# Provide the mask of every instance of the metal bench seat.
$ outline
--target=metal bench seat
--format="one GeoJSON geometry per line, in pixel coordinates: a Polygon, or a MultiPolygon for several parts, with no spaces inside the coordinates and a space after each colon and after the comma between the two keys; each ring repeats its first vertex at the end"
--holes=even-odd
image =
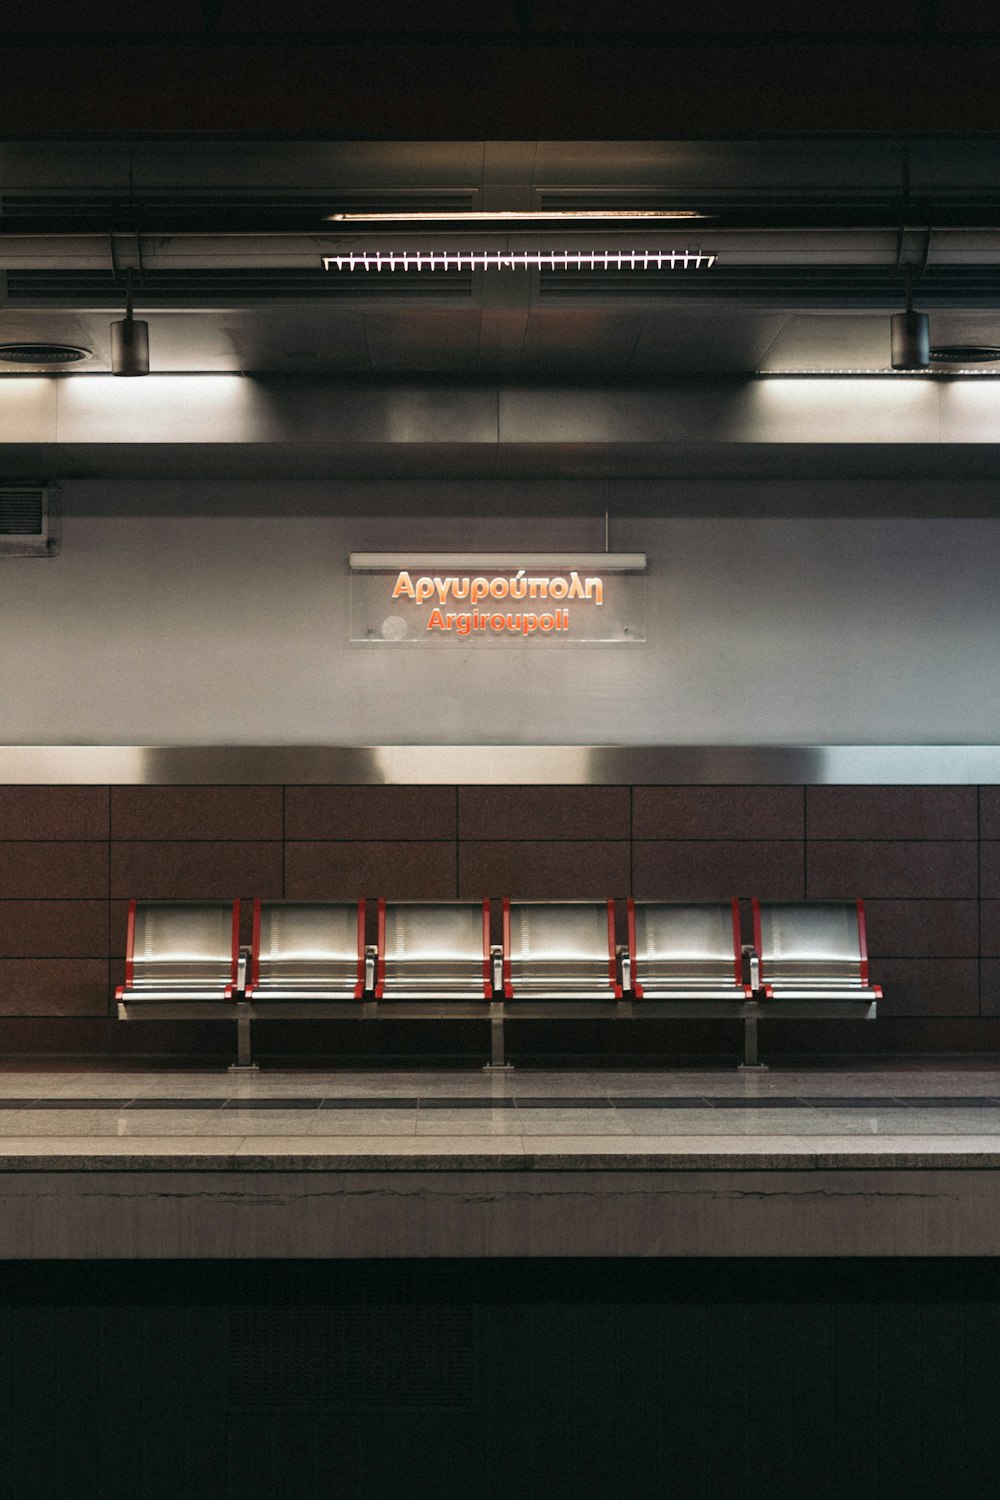
{"type": "MultiPolygon", "coordinates": [[[[490,902],[388,902],[380,899],[378,913],[378,960],[375,996],[378,1000],[450,999],[482,1002],[492,1000],[494,963],[490,942],[490,902]]],[[[498,985],[500,951],[495,954],[498,985]]]]}
{"type": "Polygon", "coordinates": [[[743,984],[739,901],[690,903],[641,901],[628,900],[628,952],[623,961],[623,985],[638,999],[700,1000],[744,1003],[752,998],[752,988],[743,984]]]}
{"type": "Polygon", "coordinates": [[[365,947],[365,900],[347,903],[261,901],[255,900],[250,982],[246,992],[248,1002],[339,1001],[359,999],[374,983],[374,960],[365,947]]]}
{"type": "Polygon", "coordinates": [[[623,996],[617,973],[614,901],[586,902],[516,902],[503,898],[503,990],[506,1000],[617,1000],[623,996]]]}
{"type": "Polygon", "coordinates": [[[562,1017],[672,1019],[739,1018],[744,1029],[744,1066],[758,1066],[757,1029],[760,1019],[874,1019],[881,989],[869,982],[863,902],[753,902],[754,948],[742,948],[739,902],[627,901],[628,943],[616,947],[616,901],[504,901],[502,944],[491,945],[491,902],[378,902],[378,945],[366,946],[366,902],[254,902],[253,947],[239,948],[239,902],[130,902],[125,984],[116,991],[120,1019],[227,1019],[237,1023],[237,1071],[251,1067],[251,1027],[258,1018],[489,1018],[491,1025],[491,1068],[505,1067],[505,1021],[562,1017]],[[750,985],[741,978],[745,953],[750,955],[750,985]]]}
{"type": "Polygon", "coordinates": [[[119,1007],[136,1004],[201,1002],[205,1003],[232,1002],[239,984],[239,902],[167,902],[131,900],[129,907],[126,945],[125,984],[115,990],[119,1007]]]}
{"type": "Polygon", "coordinates": [[[760,962],[760,978],[765,1001],[790,1001],[869,1004],[872,1008],[883,995],[880,987],[869,983],[866,930],[863,900],[787,903],[753,901],[754,939],[760,962]]]}

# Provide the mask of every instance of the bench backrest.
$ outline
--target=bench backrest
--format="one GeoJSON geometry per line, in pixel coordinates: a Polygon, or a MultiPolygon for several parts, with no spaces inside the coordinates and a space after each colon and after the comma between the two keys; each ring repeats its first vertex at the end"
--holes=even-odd
{"type": "Polygon", "coordinates": [[[256,900],[255,904],[251,980],[253,991],[263,996],[269,990],[312,990],[359,998],[364,992],[365,902],[301,902],[287,903],[256,900]]]}
{"type": "Polygon", "coordinates": [[[859,898],[855,901],[819,901],[800,903],[759,902],[755,899],[753,904],[755,945],[759,954],[761,983],[769,985],[790,985],[801,984],[865,988],[868,984],[867,944],[863,901],[859,898]]]}
{"type": "Polygon", "coordinates": [[[533,993],[622,996],[617,976],[614,900],[595,902],[519,902],[503,898],[504,994],[509,998],[529,998],[533,993]]]}
{"type": "Polygon", "coordinates": [[[378,958],[376,996],[390,998],[394,993],[435,995],[478,999],[492,997],[490,957],[490,902],[388,902],[380,899],[378,919],[378,958]]]}
{"type": "Polygon", "coordinates": [[[239,902],[155,902],[131,900],[129,910],[126,952],[126,989],[155,991],[197,987],[229,992],[236,983],[239,952],[239,902]]]}
{"type": "Polygon", "coordinates": [[[633,989],[640,996],[645,986],[651,989],[664,985],[683,987],[713,987],[740,986],[742,982],[742,959],[739,904],[736,897],[727,902],[690,903],[638,901],[628,898],[629,943],[633,989]]]}

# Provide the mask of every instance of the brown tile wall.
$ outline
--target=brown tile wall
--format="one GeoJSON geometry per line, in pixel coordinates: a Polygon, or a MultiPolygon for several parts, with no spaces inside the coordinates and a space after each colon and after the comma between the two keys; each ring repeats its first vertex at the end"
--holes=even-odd
{"type": "MultiPolygon", "coordinates": [[[[780,786],[502,787],[453,786],[49,787],[0,787],[0,1013],[36,1047],[64,1048],[91,1034],[95,1051],[117,1044],[111,989],[121,976],[128,898],[245,898],[246,933],[252,896],[329,899],[384,895],[391,898],[568,897],[725,898],[866,897],[872,977],[884,985],[884,1027],[851,1044],[876,1050],[933,1034],[939,1046],[1000,1048],[1000,788],[780,786]]],[[[180,1047],[184,1029],[161,1027],[164,1048],[180,1047]]]]}

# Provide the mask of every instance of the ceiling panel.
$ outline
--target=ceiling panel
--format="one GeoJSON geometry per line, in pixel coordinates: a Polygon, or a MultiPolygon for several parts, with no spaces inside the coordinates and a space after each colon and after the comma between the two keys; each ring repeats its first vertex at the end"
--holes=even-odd
{"type": "Polygon", "coordinates": [[[628,367],[632,352],[643,327],[643,315],[639,313],[583,309],[541,310],[536,307],[530,311],[520,365],[522,373],[528,375],[555,372],[624,372],[628,367]]]}
{"type": "Polygon", "coordinates": [[[829,0],[820,8],[805,12],[799,0],[677,0],[666,6],[659,0],[620,0],[612,7],[603,0],[536,0],[532,8],[532,29],[541,33],[566,31],[631,32],[654,34],[700,34],[791,33],[883,32],[897,30],[921,30],[926,20],[921,0],[882,0],[877,8],[862,0],[829,0]]]}
{"type": "MultiPolygon", "coordinates": [[[[23,312],[0,307],[0,343],[43,342],[62,343],[94,349],[94,335],[89,323],[80,315],[72,311],[34,312],[23,312]]],[[[105,329],[104,341],[99,352],[107,353],[108,337],[105,329]]]]}
{"type": "MultiPolygon", "coordinates": [[[[85,235],[72,215],[119,205],[118,257],[135,256],[135,238],[124,225],[142,225],[143,205],[204,204],[207,210],[301,200],[316,205],[399,195],[408,202],[450,193],[495,209],[538,204],[540,194],[654,195],[736,206],[820,202],[843,214],[835,229],[698,229],[697,238],[720,252],[718,265],[695,281],[658,273],[475,273],[459,288],[422,276],[360,277],[320,273],[319,254],[337,238],[358,248],[362,239],[318,229],[235,232],[230,221],[203,231],[144,233],[146,279],[138,313],[150,321],[153,370],[243,370],[251,372],[505,376],[586,382],[590,377],[747,373],[757,370],[880,369],[888,362],[888,314],[902,303],[894,214],[901,209],[903,142],[832,138],[826,140],[377,142],[269,141],[5,142],[0,150],[0,339],[80,343],[95,350],[91,369],[108,368],[108,327],[125,299],[111,276],[109,238],[98,223],[85,235]],[[59,234],[40,235],[23,223],[60,201],[67,215],[59,234]],[[859,228],[849,213],[857,203],[882,206],[889,217],[876,228],[859,228]]],[[[911,206],[922,214],[931,198],[997,201],[995,228],[936,232],[916,302],[929,308],[933,341],[1000,343],[1000,141],[926,140],[908,144],[911,206]]]]}
{"type": "Polygon", "coordinates": [[[813,193],[852,190],[861,186],[898,189],[901,179],[900,145],[885,140],[812,140],[728,141],[724,140],[539,142],[535,159],[535,182],[580,184],[586,182],[672,187],[703,187],[750,196],[793,187],[813,193]]]}
{"type": "Polygon", "coordinates": [[[16,35],[33,34],[39,35],[124,32],[154,34],[201,31],[204,23],[204,12],[200,0],[172,0],[168,8],[155,0],[31,0],[30,5],[12,6],[4,13],[3,26],[7,33],[16,35]]]}
{"type": "Polygon", "coordinates": [[[629,372],[645,375],[655,373],[743,373],[754,370],[783,327],[787,314],[721,313],[707,310],[703,313],[665,311],[648,315],[630,361],[629,372]]]}
{"type": "Polygon", "coordinates": [[[329,0],[215,0],[215,25],[222,32],[332,33],[383,32],[428,33],[434,35],[451,32],[485,31],[504,34],[516,33],[518,29],[517,4],[512,0],[492,0],[488,13],[479,13],[469,5],[469,0],[367,0],[362,13],[346,6],[331,5],[329,0]]]}
{"type": "Polygon", "coordinates": [[[443,309],[429,310],[421,308],[409,310],[399,315],[376,313],[366,314],[364,321],[372,370],[404,370],[426,372],[474,370],[478,360],[480,335],[480,314],[478,309],[448,310],[443,309]]]}
{"type": "Polygon", "coordinates": [[[242,368],[247,371],[335,371],[368,373],[371,369],[363,317],[360,313],[321,308],[289,307],[280,311],[258,310],[220,314],[221,322],[238,356],[242,368]]]}
{"type": "Polygon", "coordinates": [[[818,369],[885,369],[890,363],[890,323],[887,315],[802,315],[789,316],[761,362],[760,369],[767,371],[808,371],[818,369]]]}
{"type": "MultiPolygon", "coordinates": [[[[789,316],[759,364],[759,369],[771,373],[782,371],[799,372],[847,370],[884,370],[890,367],[890,315],[802,314],[789,316]]],[[[979,311],[935,310],[930,316],[931,347],[952,344],[980,344],[1000,346],[1000,312],[986,309],[979,311]]],[[[919,308],[919,288],[916,300],[919,308]]]]}

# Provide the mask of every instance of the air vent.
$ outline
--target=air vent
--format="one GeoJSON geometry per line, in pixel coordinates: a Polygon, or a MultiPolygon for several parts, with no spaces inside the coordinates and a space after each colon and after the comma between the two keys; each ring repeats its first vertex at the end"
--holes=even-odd
{"type": "Polygon", "coordinates": [[[595,190],[553,189],[538,190],[533,206],[537,210],[549,209],[555,212],[588,211],[612,213],[642,210],[683,210],[692,208],[692,193],[666,193],[658,189],[636,189],[625,191],[618,189],[595,190]]]}
{"type": "MultiPolygon", "coordinates": [[[[316,267],[220,268],[147,271],[135,300],[143,310],[174,307],[226,307],[280,301],[388,300],[392,301],[471,300],[474,277],[470,271],[438,271],[417,277],[322,271],[318,255],[316,267]]],[[[12,270],[7,273],[7,307],[61,307],[119,308],[123,293],[106,271],[45,270],[12,270]]]]}
{"type": "Polygon", "coordinates": [[[960,365],[981,364],[1000,361],[1000,347],[984,345],[961,344],[957,345],[936,346],[930,349],[930,357],[933,362],[960,365]]]}
{"type": "Polygon", "coordinates": [[[14,343],[0,345],[0,364],[22,368],[57,368],[81,362],[89,358],[92,351],[79,346],[49,343],[14,343]]]}
{"type": "Polygon", "coordinates": [[[52,555],[54,549],[50,529],[50,494],[48,486],[0,486],[0,557],[35,557],[52,555]]]}
{"type": "Polygon", "coordinates": [[[125,233],[138,229],[146,235],[161,232],[240,232],[293,231],[314,232],[324,227],[329,212],[459,211],[475,207],[476,191],[391,190],[360,193],[325,187],[310,191],[279,193],[216,190],[143,192],[140,200],[130,204],[116,193],[34,193],[6,190],[0,211],[7,232],[40,233],[63,230],[107,234],[111,226],[125,233]]]}
{"type": "MultiPolygon", "coordinates": [[[[541,271],[540,290],[543,301],[654,297],[704,301],[737,301],[765,306],[862,308],[899,306],[900,281],[893,267],[854,265],[737,265],[721,259],[709,278],[681,277],[654,271],[541,271]]],[[[928,267],[920,281],[920,299],[923,306],[995,306],[997,285],[996,267],[944,265],[928,267]]]]}

